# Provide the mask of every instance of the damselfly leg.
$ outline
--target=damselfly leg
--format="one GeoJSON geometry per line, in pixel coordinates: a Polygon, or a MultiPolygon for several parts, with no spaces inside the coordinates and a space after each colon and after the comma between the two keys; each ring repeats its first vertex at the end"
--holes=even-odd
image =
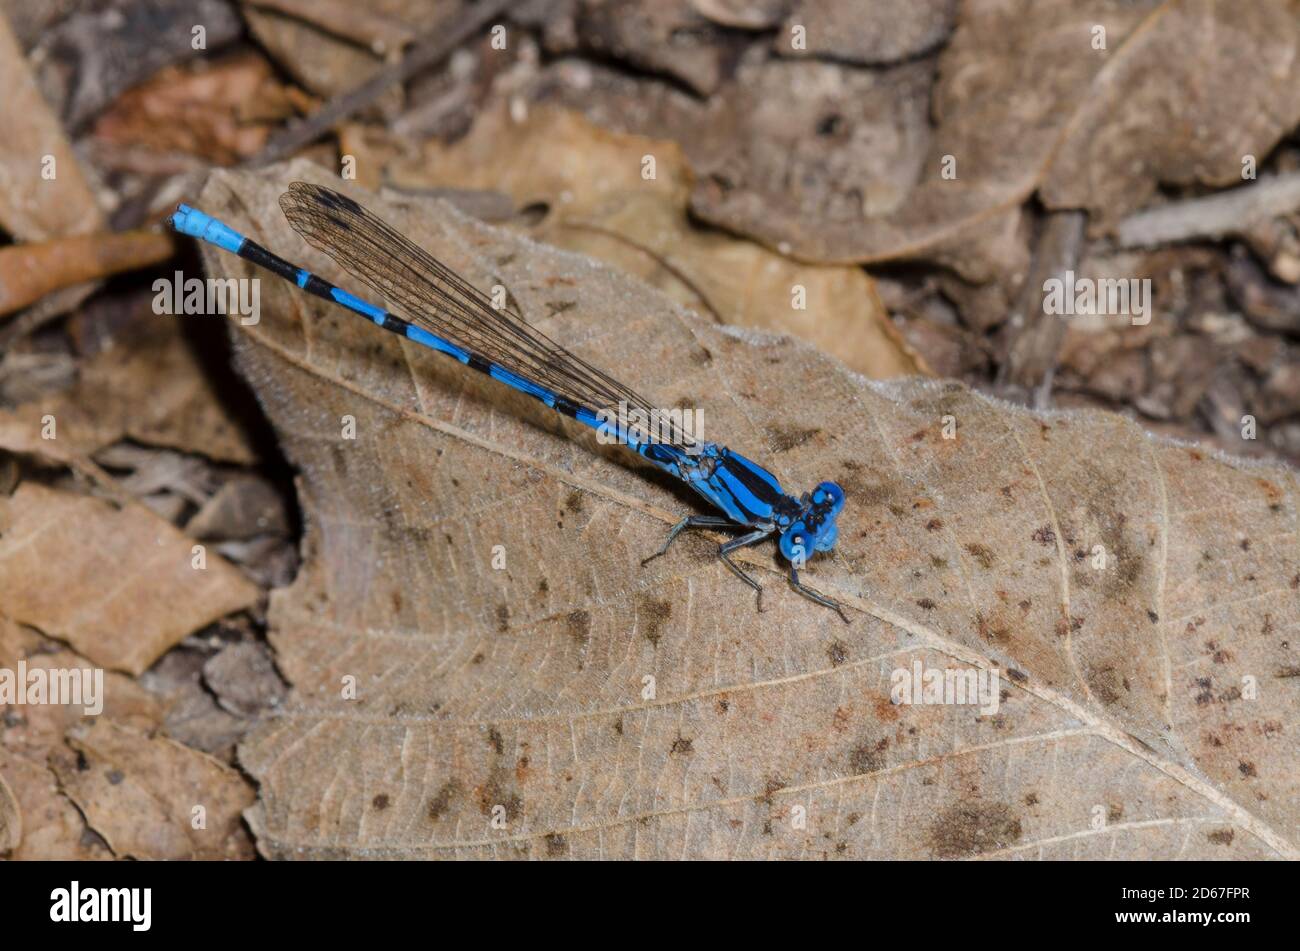
{"type": "MultiPolygon", "coordinates": [[[[759,594],[761,611],[761,601],[762,585],[732,561],[730,557],[731,552],[756,544],[772,536],[775,527],[769,526],[755,530],[719,546],[718,555],[731,571],[759,594]]],[[[642,561],[642,566],[666,553],[674,540],[683,530],[704,528],[711,529],[739,529],[747,527],[726,518],[717,516],[689,516],[676,523],[670,531],[664,544],[660,550],[642,561]]]]}
{"type": "Polygon", "coordinates": [[[841,604],[803,586],[798,579],[797,569],[791,563],[789,581],[791,587],[802,595],[819,604],[834,609],[846,623],[851,623],[841,604]]]}
{"type": "Polygon", "coordinates": [[[703,516],[695,515],[684,518],[674,525],[670,530],[664,543],[660,550],[641,561],[642,566],[666,553],[675,539],[683,530],[701,528],[721,529],[725,528],[738,529],[744,527],[736,524],[727,518],[719,516],[703,516]]]}

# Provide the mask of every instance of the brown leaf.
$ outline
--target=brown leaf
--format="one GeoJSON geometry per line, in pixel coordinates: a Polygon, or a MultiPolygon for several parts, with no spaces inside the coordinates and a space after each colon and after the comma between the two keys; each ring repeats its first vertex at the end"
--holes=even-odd
{"type": "Polygon", "coordinates": [[[163,700],[166,706],[165,731],[169,737],[187,746],[207,753],[224,762],[234,763],[234,744],[244,735],[250,725],[248,721],[233,715],[220,707],[210,691],[202,685],[202,668],[206,658],[202,652],[181,647],[170,651],[141,676],[141,683],[163,700]]]}
{"type": "Polygon", "coordinates": [[[60,103],[60,113],[69,127],[80,127],[118,97],[172,63],[201,56],[206,49],[217,49],[240,37],[242,25],[238,11],[225,0],[152,0],[117,4],[74,4],[81,8],[44,32],[30,59],[40,64],[39,81],[48,101],[60,103]],[[203,44],[195,44],[194,26],[203,26],[203,44]]]}
{"type": "Polygon", "coordinates": [[[106,860],[114,857],[101,838],[89,829],[79,810],[60,788],[53,771],[46,766],[43,760],[37,761],[0,744],[0,781],[7,785],[13,797],[14,807],[21,818],[21,837],[7,857],[16,860],[106,860]]]}
{"type": "Polygon", "coordinates": [[[768,29],[778,25],[791,0],[692,0],[692,5],[700,14],[721,25],[745,29],[768,29]]]}
{"type": "Polygon", "coordinates": [[[648,5],[637,0],[581,0],[576,25],[579,41],[596,53],[625,61],[638,68],[653,72],[664,72],[704,95],[714,92],[721,83],[728,63],[739,51],[738,38],[727,34],[697,12],[689,0],[660,0],[648,5]]]}
{"type": "MultiPolygon", "coordinates": [[[[926,155],[937,153],[929,120],[929,65],[923,62],[869,71],[832,62],[746,62],[734,82],[704,106],[662,83],[643,78],[634,80],[591,64],[559,63],[543,71],[529,90],[533,100],[572,107],[607,128],[677,140],[699,178],[691,198],[692,214],[803,260],[847,264],[930,258],[976,283],[999,279],[1014,287],[1029,262],[1020,207],[1028,192],[996,192],[988,182],[967,183],[965,173],[934,186],[940,170],[926,171],[926,155]]],[[[993,288],[998,314],[1006,315],[1008,289],[993,288]]]]}
{"type": "Polygon", "coordinates": [[[319,28],[323,31],[359,44],[378,52],[396,52],[412,42],[430,26],[456,14],[463,4],[463,0],[379,0],[360,6],[347,0],[253,0],[252,5],[263,10],[275,11],[319,28]]]}
{"type": "Polygon", "coordinates": [[[186,533],[198,539],[249,539],[265,534],[288,535],[289,517],[285,509],[285,502],[279,491],[269,480],[255,474],[236,474],[225,481],[194,515],[185,526],[186,533]]]}
{"type": "Polygon", "coordinates": [[[1243,155],[1253,155],[1260,161],[1300,122],[1300,103],[1292,92],[1300,82],[1300,23],[1294,3],[1283,0],[1259,0],[1246,4],[1225,4],[1209,0],[1166,0],[1128,36],[1122,47],[1112,39],[1111,53],[1085,93],[1072,103],[1068,124],[1063,127],[1040,191],[1046,205],[1062,208],[1087,207],[1099,226],[1108,228],[1150,201],[1161,184],[1227,186],[1243,181],[1243,155]]]}
{"type": "Polygon", "coordinates": [[[40,241],[60,236],[90,233],[105,228],[105,220],[60,124],[36,86],[27,61],[5,18],[0,16],[0,88],[4,89],[5,134],[0,137],[0,178],[7,186],[0,189],[0,227],[22,241],[40,241]]]}
{"type": "Polygon", "coordinates": [[[191,632],[220,617],[253,605],[260,590],[212,550],[205,553],[206,569],[194,568],[193,541],[140,505],[119,508],[100,500],[24,481],[10,499],[0,499],[0,600],[9,616],[64,641],[96,664],[137,674],[191,632]]]}
{"type": "Polygon", "coordinates": [[[877,70],[858,69],[840,64],[809,61],[769,60],[745,64],[708,114],[709,126],[698,129],[701,140],[685,145],[701,178],[692,196],[692,209],[706,220],[757,239],[804,260],[849,262],[857,260],[862,238],[852,236],[866,224],[899,212],[917,185],[931,136],[928,115],[933,63],[924,60],[877,70]]]}
{"type": "MultiPolygon", "coordinates": [[[[997,190],[995,182],[967,183],[968,174],[936,185],[940,170],[926,171],[926,154],[939,155],[927,117],[930,95],[923,62],[869,71],[830,62],[744,62],[736,79],[704,105],[668,85],[646,78],[633,79],[593,64],[562,62],[543,70],[528,91],[534,102],[564,104],[608,128],[679,141],[699,179],[692,195],[692,214],[803,260],[845,264],[931,258],[976,283],[999,279],[1015,285],[1028,260],[1020,206],[1031,191],[997,190]]],[[[1005,314],[1008,292],[999,290],[999,309],[1005,314]]]]}
{"type": "Polygon", "coordinates": [[[117,856],[144,859],[231,859],[252,858],[252,846],[241,822],[241,812],[253,802],[253,791],[239,773],[204,754],[162,737],[149,737],[100,717],[91,727],[72,731],[68,742],[80,755],[59,760],[54,767],[61,785],[117,856]]]}
{"type": "Polygon", "coordinates": [[[250,463],[256,458],[248,434],[216,387],[184,333],[179,318],[149,316],[141,332],[126,337],[82,366],[80,379],[71,389],[10,409],[0,409],[0,448],[67,458],[73,455],[87,456],[108,445],[125,438],[187,451],[225,462],[250,463]],[[56,439],[48,440],[41,435],[46,415],[55,417],[56,439]]]}
{"type": "MultiPolygon", "coordinates": [[[[83,723],[83,707],[64,703],[43,702],[0,705],[0,785],[8,782],[19,817],[27,816],[12,846],[11,859],[100,859],[112,857],[101,838],[88,829],[80,812],[62,791],[48,765],[51,756],[68,756],[63,737],[68,729],[83,723]]],[[[0,614],[0,667],[17,677],[22,662],[28,670],[81,670],[94,666],[73,652],[0,614]]],[[[102,691],[96,699],[102,700],[102,714],[142,729],[154,729],[161,719],[161,709],[155,698],[129,677],[110,671],[104,673],[102,691]]],[[[0,802],[0,814],[6,810],[0,802]]]]}
{"type": "Polygon", "coordinates": [[[228,645],[204,664],[203,679],[218,699],[222,707],[240,717],[253,718],[268,712],[281,703],[285,692],[284,684],[277,674],[271,657],[264,644],[252,642],[228,645]]]}
{"type": "MultiPolygon", "coordinates": [[[[86,706],[48,702],[36,704],[0,705],[0,717],[6,725],[3,735],[3,743],[12,750],[28,752],[34,759],[43,761],[51,748],[61,745],[67,730],[83,722],[86,706]]],[[[95,665],[62,645],[21,626],[0,615],[0,668],[16,672],[21,660],[29,673],[36,670],[66,671],[95,670],[95,665]]],[[[104,671],[102,692],[97,699],[102,702],[102,714],[120,723],[144,730],[153,729],[162,722],[163,712],[156,698],[134,680],[114,671],[104,671]]]]}
{"type": "Polygon", "coordinates": [[[273,79],[270,64],[261,56],[247,54],[196,66],[177,66],[164,69],[144,84],[120,97],[110,110],[97,121],[93,134],[98,142],[138,148],[144,142],[153,151],[176,151],[194,154],[216,164],[233,164],[254,155],[264,146],[273,127],[268,120],[279,122],[291,115],[285,91],[273,79]],[[259,113],[250,117],[251,103],[259,107],[259,113]]]}
{"type": "MultiPolygon", "coordinates": [[[[701,407],[713,435],[768,466],[794,491],[837,478],[848,494],[835,555],[811,561],[801,579],[850,606],[852,625],[790,591],[770,549],[748,549],[741,561],[765,583],[764,612],[699,537],[643,568],[671,523],[697,509],[669,484],[634,470],[626,455],[475,373],[310,299],[285,282],[265,285],[263,322],[235,334],[238,357],[302,476],[306,563],[293,585],[274,596],[269,614],[280,668],[295,687],[287,710],[241,747],[241,761],[261,785],[250,821],[267,856],[906,857],[1296,857],[1298,751],[1285,737],[1299,698],[1286,627],[1300,597],[1296,475],[1153,439],[1125,418],[1102,413],[1040,416],[992,402],[953,384],[870,384],[812,349],[782,338],[745,336],[698,320],[617,273],[470,221],[438,203],[387,203],[335,181],[477,286],[503,283],[531,321],[652,398],[701,407]],[[936,670],[1000,669],[999,710],[890,702],[890,680],[917,662],[936,670]],[[340,439],[341,415],[356,417],[357,440],[340,439]],[[546,308],[558,288],[571,292],[572,308],[546,308]],[[1256,700],[1241,695],[1245,676],[1261,685],[1256,700]]],[[[302,163],[276,175],[215,174],[199,204],[332,281],[344,275],[293,235],[275,203],[287,180],[325,175],[302,163]]],[[[251,274],[242,259],[207,251],[207,266],[226,277],[251,274]]]]}
{"type": "Polygon", "coordinates": [[[866,5],[853,0],[798,0],[774,42],[773,48],[780,56],[818,56],[864,64],[891,63],[928,52],[942,43],[953,29],[957,12],[957,0],[878,0],[866,5]],[[804,50],[793,49],[792,29],[797,26],[804,27],[804,50]]]}
{"type": "MultiPolygon", "coordinates": [[[[368,50],[315,25],[270,9],[248,6],[242,9],[250,32],[275,60],[305,88],[320,96],[339,95],[363,83],[384,66],[381,59],[368,50]]],[[[380,100],[391,107],[400,99],[399,91],[394,90],[380,100]]]]}
{"type": "Polygon", "coordinates": [[[22,814],[17,798],[6,782],[2,772],[0,772],[0,856],[6,857],[17,848],[23,837],[22,814]]]}
{"type": "Polygon", "coordinates": [[[569,57],[544,67],[521,93],[531,103],[552,108],[562,107],[581,113],[589,120],[608,129],[659,139],[672,139],[686,154],[696,169],[729,146],[725,137],[716,135],[710,102],[726,101],[716,96],[704,102],[670,82],[647,76],[631,76],[608,65],[569,57]]]}
{"type": "MultiPolygon", "coordinates": [[[[901,339],[879,299],[872,279],[856,266],[822,267],[797,263],[750,242],[692,226],[685,209],[692,179],[681,150],[673,142],[610,132],[572,112],[538,107],[519,125],[501,108],[482,116],[469,136],[450,147],[431,146],[415,162],[392,164],[388,177],[407,185],[500,189],[508,192],[520,208],[544,204],[550,212],[533,237],[604,260],[645,280],[682,303],[726,323],[796,334],[841,358],[850,368],[879,379],[928,371],[901,339]],[[655,159],[655,178],[643,177],[644,157],[655,159]],[[795,287],[805,288],[805,308],[793,307],[795,287]]],[[[557,293],[551,306],[562,306],[566,295],[557,293]]]]}
{"type": "MultiPolygon", "coordinates": [[[[853,212],[842,178],[772,149],[768,162],[738,178],[704,163],[692,207],[703,218],[774,245],[786,241],[794,255],[808,260],[873,262],[922,258],[946,265],[971,281],[1019,281],[1027,258],[1017,224],[1021,204],[1038,190],[1051,208],[1088,207],[1105,227],[1148,200],[1161,182],[1223,184],[1240,179],[1242,154],[1266,155],[1300,117],[1300,106],[1289,94],[1300,66],[1300,23],[1285,0],[1260,0],[1247,8],[1204,0],[1014,0],[974,0],[963,5],[960,23],[940,57],[931,108],[935,126],[922,167],[912,175],[916,186],[883,212],[853,212]],[[1105,28],[1106,50],[1093,49],[1094,28],[1105,28]],[[792,181],[817,200],[793,201],[792,181]],[[956,176],[943,176],[946,161],[956,176]]],[[[735,144],[737,152],[760,154],[774,124],[755,121],[735,144]]],[[[818,109],[792,80],[781,114],[803,117],[818,109]]],[[[742,116],[759,114],[752,106],[736,110],[742,116]]],[[[897,103],[895,91],[882,102],[897,103]]]]}

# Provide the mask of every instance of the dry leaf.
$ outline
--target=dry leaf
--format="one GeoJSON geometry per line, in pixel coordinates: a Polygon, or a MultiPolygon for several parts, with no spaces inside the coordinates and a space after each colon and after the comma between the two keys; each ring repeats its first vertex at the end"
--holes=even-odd
{"type": "Polygon", "coordinates": [[[162,737],[149,737],[100,717],[92,727],[73,730],[68,743],[80,756],[62,758],[54,765],[60,784],[119,858],[156,859],[235,859],[252,857],[252,847],[241,821],[241,811],[252,803],[254,793],[239,773],[209,756],[162,737]]]}
{"type": "Polygon", "coordinates": [[[877,0],[865,5],[855,0],[799,0],[774,41],[773,48],[776,54],[790,56],[818,56],[864,64],[891,63],[928,52],[941,44],[953,29],[958,7],[957,0],[877,0]],[[803,47],[795,50],[792,41],[794,27],[803,27],[803,47]]]}
{"type": "MultiPolygon", "coordinates": [[[[81,814],[61,790],[47,765],[51,755],[68,755],[63,738],[67,729],[85,723],[82,707],[63,703],[0,705],[0,787],[8,783],[19,818],[26,816],[25,825],[20,821],[10,857],[18,859],[95,859],[112,857],[100,838],[88,829],[81,814]]],[[[29,672],[37,668],[69,670],[93,668],[89,661],[0,614],[0,668],[17,675],[21,661],[29,672]]],[[[101,695],[103,714],[141,729],[154,729],[163,716],[155,698],[129,677],[112,671],[104,672],[101,695]]],[[[4,838],[4,803],[0,800],[0,843],[4,838]]]]}
{"type": "MultiPolygon", "coordinates": [[[[825,201],[792,202],[791,181],[816,195],[834,196],[842,187],[835,176],[812,173],[806,181],[780,171],[801,166],[777,152],[740,180],[704,165],[692,208],[705,219],[775,245],[785,241],[798,258],[829,262],[927,258],[952,268],[969,281],[1016,283],[1022,276],[1025,256],[1016,221],[1021,204],[1041,186],[1044,202],[1053,207],[1088,207],[1106,226],[1146,201],[1161,182],[1222,184],[1240,179],[1242,155],[1264,156],[1300,118],[1300,105],[1290,93],[1300,79],[1300,23],[1287,0],[1259,0],[1244,6],[1203,0],[972,0],[962,6],[960,23],[941,55],[931,109],[936,126],[916,187],[889,214],[827,215],[825,201]],[[1105,50],[1092,47],[1097,29],[1105,29],[1105,50]]],[[[773,125],[752,120],[748,140],[734,143],[738,152],[760,154],[773,125]]],[[[801,116],[797,86],[792,82],[785,112],[801,116]]],[[[743,103],[743,89],[737,89],[732,102],[743,103]]]]}
{"type": "Polygon", "coordinates": [[[265,144],[274,126],[287,118],[288,104],[283,88],[274,80],[269,62],[259,55],[245,54],[210,63],[167,67],[144,84],[123,95],[95,124],[94,135],[98,142],[138,148],[145,142],[150,150],[188,152],[215,164],[232,165],[257,153],[265,144]],[[247,115],[254,105],[260,108],[256,116],[247,115]],[[279,108],[266,108],[268,103],[279,108]]]}
{"type": "Polygon", "coordinates": [[[705,142],[686,145],[701,179],[692,198],[692,208],[706,219],[804,259],[852,261],[863,239],[848,233],[902,209],[921,176],[931,133],[928,113],[934,63],[920,60],[889,68],[866,70],[833,63],[766,60],[745,64],[710,113],[710,128],[698,130],[705,142]]]}
{"type": "Polygon", "coordinates": [[[106,860],[114,857],[101,838],[89,829],[81,813],[62,791],[54,774],[42,761],[35,761],[0,744],[0,781],[8,786],[21,821],[22,837],[7,857],[16,860],[106,860]]]}
{"type": "Polygon", "coordinates": [[[32,63],[39,63],[39,81],[47,101],[60,104],[60,114],[68,127],[78,128],[123,94],[170,64],[201,56],[206,49],[218,49],[239,38],[243,28],[237,8],[226,0],[148,0],[144,2],[108,3],[78,3],[79,9],[45,31],[31,54],[32,63]],[[202,43],[196,44],[195,26],[203,26],[202,43]]]}
{"type": "Polygon", "coordinates": [[[17,848],[23,837],[22,814],[17,798],[6,782],[2,772],[0,772],[0,856],[6,857],[17,848]]]}
{"type": "MultiPolygon", "coordinates": [[[[53,702],[37,704],[0,705],[0,720],[4,723],[3,744],[10,749],[30,754],[35,759],[44,760],[49,750],[60,745],[67,730],[84,722],[84,706],[53,702]]],[[[91,662],[63,646],[0,615],[0,668],[17,672],[20,660],[28,672],[40,669],[64,671],[97,669],[91,662]]],[[[97,699],[102,702],[102,714],[120,723],[144,730],[153,729],[162,722],[163,712],[156,698],[132,679],[114,671],[103,671],[102,692],[97,699]]]]}
{"type": "MultiPolygon", "coordinates": [[[[721,329],[687,315],[638,282],[463,218],[444,204],[386,202],[336,182],[479,287],[501,282],[532,321],[652,399],[700,406],[712,436],[763,462],[796,492],[831,477],[848,491],[836,554],[809,563],[802,579],[850,606],[852,625],[788,590],[770,548],[749,550],[741,560],[766,583],[765,612],[698,536],[646,568],[639,564],[680,516],[699,510],[675,486],[633,470],[625,455],[483,377],[309,298],[284,282],[266,285],[262,323],[233,329],[241,365],[300,472],[308,558],[292,587],[274,593],[269,616],[279,666],[295,688],[286,710],[241,747],[240,760],[261,785],[249,819],[267,856],[1014,857],[1219,858],[1297,857],[1298,747],[1288,739],[1298,694],[1291,634],[1300,588],[1295,473],[1245,464],[1149,437],[1129,420],[1103,413],[1040,417],[937,383],[871,384],[801,344],[721,329]],[[890,703],[891,679],[917,662],[932,670],[999,669],[998,709],[890,703]],[[559,287],[575,304],[558,312],[545,305],[559,287]],[[340,439],[341,415],[356,417],[357,439],[340,439]]],[[[331,281],[344,275],[293,235],[275,201],[289,179],[325,180],[324,172],[301,163],[263,176],[217,172],[198,203],[331,281]]],[[[206,251],[214,274],[248,276],[243,260],[206,251]]]]}
{"type": "Polygon", "coordinates": [[[202,668],[207,658],[201,651],[187,649],[182,646],[167,653],[141,677],[141,681],[150,691],[163,699],[166,705],[165,732],[171,738],[187,746],[200,750],[228,763],[234,763],[234,745],[250,727],[248,721],[233,715],[220,707],[210,691],[202,684],[202,668]]]}
{"type": "Polygon", "coordinates": [[[0,448],[67,458],[74,455],[85,456],[124,438],[195,453],[223,462],[250,463],[256,459],[249,436],[225,398],[218,391],[178,319],[149,316],[140,332],[131,334],[81,367],[80,380],[70,389],[12,409],[0,409],[0,448]],[[49,440],[42,437],[45,416],[54,416],[56,439],[49,440]]]}
{"type": "MultiPolygon", "coordinates": [[[[270,9],[245,5],[243,12],[249,31],[280,65],[300,84],[315,94],[325,97],[343,94],[363,83],[384,66],[382,60],[366,49],[314,25],[270,9]]],[[[400,91],[395,89],[379,100],[390,107],[400,100],[400,91]]]]}
{"type": "MultiPolygon", "coordinates": [[[[940,173],[926,171],[925,156],[937,153],[927,117],[929,106],[926,63],[910,63],[875,72],[819,61],[755,61],[743,65],[735,83],[703,105],[664,83],[644,78],[635,80],[586,62],[562,61],[542,71],[528,90],[532,100],[572,107],[607,128],[679,141],[700,179],[692,195],[692,212],[705,220],[752,237],[803,260],[848,264],[931,258],[976,283],[1000,279],[1014,286],[1028,262],[1020,205],[1029,192],[997,191],[986,182],[942,181],[942,189],[926,183],[940,173]]],[[[1006,292],[1001,292],[1000,310],[1006,312],[1006,292]]]]}
{"type": "Polygon", "coordinates": [[[244,540],[267,534],[289,535],[289,516],[285,509],[285,501],[278,488],[264,477],[249,473],[241,473],[230,476],[185,525],[186,533],[198,539],[244,540]]]}
{"type": "Polygon", "coordinates": [[[0,137],[0,227],[22,241],[41,241],[60,236],[90,233],[105,228],[105,220],[61,126],[38,89],[27,62],[5,18],[0,15],[0,88],[4,89],[4,135],[0,137]]]}
{"type": "Polygon", "coordinates": [[[0,0],[0,14],[7,19],[21,46],[26,48],[35,43],[42,34],[68,14],[68,10],[76,5],[77,0],[59,0],[33,3],[28,0],[0,0]]]}
{"type": "Polygon", "coordinates": [[[223,708],[238,716],[252,719],[281,704],[285,691],[284,684],[276,672],[272,659],[264,644],[253,642],[228,645],[205,663],[203,669],[204,681],[215,695],[223,708]]]}
{"type": "MultiPolygon", "coordinates": [[[[685,208],[693,179],[676,143],[603,130],[574,112],[538,107],[520,125],[502,107],[482,115],[468,137],[451,146],[432,145],[416,160],[389,166],[389,178],[408,187],[496,188],[508,192],[520,208],[545,204],[551,211],[533,237],[607,261],[665,291],[670,297],[726,323],[796,334],[840,358],[850,367],[876,379],[927,372],[919,358],[902,342],[876,292],[873,280],[858,267],[801,265],[751,242],[692,226],[685,208]],[[643,177],[646,155],[655,158],[654,179],[643,177]],[[793,307],[795,287],[804,288],[804,309],[793,307]]],[[[550,306],[561,307],[572,295],[557,291],[550,306]]]]}
{"type": "Polygon", "coordinates": [[[702,15],[721,25],[744,29],[768,29],[778,25],[791,0],[692,0],[692,6],[702,15]]]}
{"type": "Polygon", "coordinates": [[[120,509],[102,500],[45,487],[29,481],[22,483],[11,497],[0,500],[0,604],[11,617],[66,642],[97,665],[139,674],[171,646],[211,621],[256,603],[258,588],[215,552],[204,552],[206,568],[195,568],[194,542],[140,505],[120,509]]]}
{"type": "Polygon", "coordinates": [[[565,108],[581,113],[591,121],[608,129],[676,142],[697,169],[728,146],[725,141],[713,141],[710,106],[671,82],[648,76],[626,74],[611,66],[574,57],[565,57],[542,68],[520,93],[531,104],[565,108]]]}
{"type": "Polygon", "coordinates": [[[373,0],[361,6],[347,0],[252,0],[252,5],[258,8],[274,11],[314,26],[330,34],[367,47],[378,53],[396,53],[415,40],[433,25],[457,14],[462,7],[462,0],[373,0]]]}
{"type": "Polygon", "coordinates": [[[583,45],[597,54],[628,62],[637,69],[665,73],[682,82],[701,95],[707,95],[718,89],[729,64],[739,52],[741,39],[721,30],[695,10],[690,0],[660,0],[650,5],[636,0],[580,0],[576,22],[577,36],[583,45]]]}
{"type": "MultiPolygon", "coordinates": [[[[1292,92],[1300,82],[1300,16],[1291,0],[1258,0],[1245,4],[1226,4],[1211,0],[1165,0],[1109,57],[1087,91],[1073,104],[1039,191],[1049,208],[1087,208],[1099,227],[1109,228],[1151,200],[1160,185],[1201,185],[1221,187],[1243,182],[1244,156],[1253,155],[1257,165],[1300,121],[1300,101],[1292,92]]],[[[1091,21],[1076,28],[1092,29],[1091,21]]]]}

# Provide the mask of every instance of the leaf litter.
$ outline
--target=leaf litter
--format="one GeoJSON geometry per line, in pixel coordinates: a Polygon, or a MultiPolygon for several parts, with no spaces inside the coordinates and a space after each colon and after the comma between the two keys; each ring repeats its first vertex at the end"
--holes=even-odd
{"type": "MultiPolygon", "coordinates": [[[[710,434],[754,454],[793,487],[833,476],[851,491],[844,539],[804,580],[853,606],[853,625],[831,624],[787,591],[770,550],[745,555],[768,588],[762,615],[697,536],[645,570],[638,563],[692,500],[544,412],[278,286],[263,328],[229,328],[242,367],[277,430],[258,431],[230,380],[213,381],[223,327],[155,320],[118,280],[49,333],[95,286],[64,287],[0,327],[0,625],[0,661],[42,670],[111,666],[106,712],[84,721],[73,708],[0,707],[0,852],[16,858],[229,857],[276,856],[1295,857],[1296,761],[1286,713],[1295,708],[1295,473],[1148,436],[1135,423],[1097,412],[1028,413],[947,383],[865,381],[934,367],[1023,400],[1015,386],[987,385],[1016,353],[1035,352],[1034,402],[1129,409],[1147,428],[1295,458],[1300,392],[1292,351],[1297,215],[1281,206],[1206,243],[1204,194],[1241,180],[1245,150],[1281,181],[1295,173],[1294,16],[1277,0],[1240,11],[1200,0],[877,3],[868,18],[840,3],[695,0],[646,9],[626,3],[529,4],[514,12],[506,51],[479,37],[437,69],[352,104],[337,150],[357,156],[363,184],[437,192],[515,232],[489,230],[432,200],[355,192],[480,285],[503,282],[532,318],[650,395],[706,410],[710,434]],[[1159,319],[1121,332],[1080,320],[1045,338],[1025,286],[1059,264],[1090,276],[1151,275],[1159,319]],[[202,542],[218,570],[206,595],[185,575],[164,581],[135,643],[113,602],[150,573],[149,538],[169,563],[202,542]],[[892,682],[913,667],[1000,676],[984,707],[890,703],[892,682]],[[1194,245],[1116,254],[1110,237],[1146,220],[1175,221],[1194,245]],[[1086,209],[1088,236],[1068,259],[1053,258],[1051,236],[1086,209]],[[52,577],[66,537],[89,525],[66,576],[52,577]],[[1242,442],[1242,415],[1258,417],[1267,443],[1242,442]],[[46,554],[39,564],[13,542],[15,523],[46,554]],[[845,367],[762,329],[801,335],[845,367]],[[339,439],[343,414],[361,421],[359,444],[339,439]],[[811,314],[788,306],[793,284],[807,288],[811,314]],[[527,239],[605,260],[624,276],[527,239]],[[38,438],[45,415],[59,419],[60,440],[38,438]],[[644,155],[658,159],[659,184],[640,178],[644,155]],[[808,50],[788,41],[806,23],[808,50]]],[[[22,179],[33,151],[57,157],[60,187],[0,188],[0,226],[19,240],[66,250],[142,224],[191,188],[181,172],[266,154],[267,129],[424,49],[429,8],[396,0],[368,9],[280,0],[210,17],[217,58],[145,37],[132,16],[189,17],[185,5],[150,0],[113,19],[22,4],[0,37],[23,119],[0,149],[0,179],[22,179]],[[259,45],[223,43],[245,26],[259,45]]],[[[272,199],[304,166],[214,179],[206,200],[269,244],[342,278],[286,229],[272,199]]],[[[22,277],[35,244],[4,249],[22,277]]],[[[1240,209],[1260,205],[1250,182],[1228,196],[1240,209]]],[[[333,168],[335,147],[321,143],[307,152],[333,168]]],[[[214,277],[245,266],[208,257],[214,277]]]]}

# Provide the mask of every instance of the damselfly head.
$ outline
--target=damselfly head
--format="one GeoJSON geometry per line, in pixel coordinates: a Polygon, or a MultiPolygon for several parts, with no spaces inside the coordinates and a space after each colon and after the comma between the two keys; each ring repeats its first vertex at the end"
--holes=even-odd
{"type": "Polygon", "coordinates": [[[838,537],[836,519],[844,504],[844,491],[834,482],[822,482],[811,492],[799,517],[782,533],[779,544],[782,555],[790,562],[804,561],[815,551],[831,551],[838,537]]]}

